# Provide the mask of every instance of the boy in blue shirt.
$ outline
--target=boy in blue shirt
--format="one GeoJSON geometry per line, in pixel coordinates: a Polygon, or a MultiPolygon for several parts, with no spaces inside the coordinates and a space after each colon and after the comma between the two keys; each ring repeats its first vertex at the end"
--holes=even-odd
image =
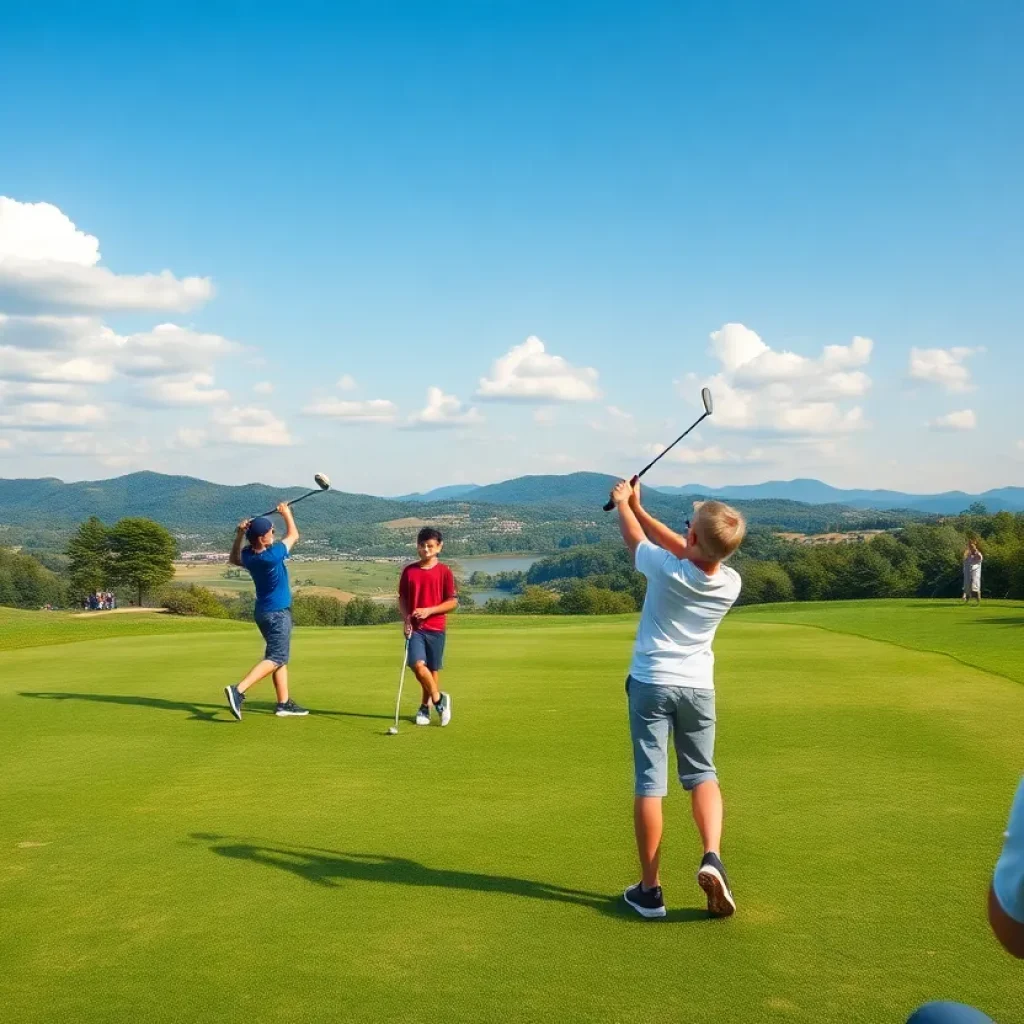
{"type": "Polygon", "coordinates": [[[263,516],[239,523],[229,559],[230,564],[247,569],[256,588],[255,621],[266,642],[264,658],[237,685],[224,687],[230,709],[235,718],[240,720],[245,691],[268,674],[272,674],[277,700],[275,714],[280,717],[309,715],[289,697],[287,664],[289,660],[292,625],[290,584],[285,563],[299,535],[291,508],[286,502],[277,505],[277,511],[284,519],[287,531],[283,539],[275,542],[273,521],[263,516]],[[250,543],[243,548],[245,539],[250,543]]]}

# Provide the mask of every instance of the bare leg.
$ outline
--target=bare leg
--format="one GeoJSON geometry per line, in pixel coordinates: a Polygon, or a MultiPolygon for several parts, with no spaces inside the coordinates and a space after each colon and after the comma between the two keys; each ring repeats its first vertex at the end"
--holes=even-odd
{"type": "Polygon", "coordinates": [[[241,693],[243,693],[254,684],[273,672],[278,668],[275,662],[264,659],[255,666],[252,669],[237,686],[237,690],[241,693]]]}
{"type": "Polygon", "coordinates": [[[434,685],[434,691],[438,696],[438,700],[440,695],[440,673],[441,672],[437,671],[432,672],[432,677],[434,685]]]}
{"type": "Polygon", "coordinates": [[[439,694],[433,673],[427,667],[424,661],[418,661],[413,666],[413,671],[424,693],[425,698],[424,703],[436,702],[439,698],[439,694]]]}
{"type": "Polygon", "coordinates": [[[723,802],[718,781],[706,781],[696,786],[691,794],[693,816],[702,840],[705,853],[712,852],[719,856],[723,823],[723,802]]]}
{"type": "Polygon", "coordinates": [[[274,670],[273,675],[273,681],[276,692],[278,703],[287,703],[289,699],[288,674],[288,669],[287,665],[281,665],[274,670]]]}
{"type": "Polygon", "coordinates": [[[662,798],[637,796],[634,801],[634,823],[637,846],[641,867],[643,884],[647,889],[659,885],[660,847],[663,830],[662,798]]]}

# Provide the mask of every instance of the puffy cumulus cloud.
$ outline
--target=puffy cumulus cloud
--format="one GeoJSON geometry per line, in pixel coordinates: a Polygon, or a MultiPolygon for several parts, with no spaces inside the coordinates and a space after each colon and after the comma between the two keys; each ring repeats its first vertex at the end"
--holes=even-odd
{"type": "MultiPolygon", "coordinates": [[[[862,407],[847,404],[867,393],[872,382],[862,367],[869,363],[873,348],[871,339],[855,336],[848,345],[827,345],[815,359],[792,352],[773,350],[754,331],[739,323],[729,323],[711,334],[710,353],[721,363],[721,371],[708,382],[715,400],[714,424],[725,428],[795,437],[842,434],[865,427],[862,407]]],[[[689,374],[683,383],[676,383],[681,393],[687,393],[695,383],[689,374]]]]}
{"type": "Polygon", "coordinates": [[[339,379],[336,386],[339,391],[346,392],[350,392],[357,389],[357,383],[353,376],[349,374],[344,374],[339,379]]]}
{"type": "Polygon", "coordinates": [[[211,374],[197,373],[179,378],[163,378],[150,381],[145,385],[144,394],[148,400],[159,405],[170,406],[195,405],[230,402],[230,395],[226,390],[213,388],[214,379],[211,374]]]}
{"type": "Polygon", "coordinates": [[[100,265],[99,240],[80,230],[59,208],[48,203],[24,203],[0,195],[0,307],[21,312],[151,310],[188,311],[208,300],[214,292],[209,278],[192,277],[178,278],[168,270],[140,275],[119,275],[100,265]]]}
{"type": "Polygon", "coordinates": [[[335,397],[331,397],[307,405],[303,410],[306,415],[351,423],[393,423],[397,416],[397,407],[392,401],[380,399],[361,401],[342,400],[335,397]]]}
{"type": "Polygon", "coordinates": [[[208,371],[217,359],[238,351],[240,346],[219,335],[197,332],[168,323],[158,325],[149,331],[121,336],[95,318],[85,317],[39,317],[5,316],[0,313],[0,379],[11,379],[101,383],[109,381],[119,374],[136,377],[155,377],[208,371]]]}
{"type": "Polygon", "coordinates": [[[945,415],[937,417],[929,422],[930,429],[938,431],[967,431],[975,429],[977,425],[976,414],[970,408],[951,412],[945,415]]]}
{"type": "Polygon", "coordinates": [[[452,429],[481,423],[485,421],[476,408],[466,408],[456,396],[444,394],[441,388],[433,386],[428,388],[426,405],[424,409],[410,417],[405,429],[435,430],[440,429],[452,429]]]}
{"type": "Polygon", "coordinates": [[[489,377],[481,378],[476,394],[481,399],[526,402],[561,402],[592,401],[602,397],[598,386],[598,372],[593,368],[573,366],[562,357],[547,353],[544,342],[532,335],[493,363],[489,377]]]}
{"type": "Polygon", "coordinates": [[[294,444],[285,422],[269,410],[257,407],[235,407],[214,410],[211,416],[212,431],[210,436],[217,443],[260,446],[289,446],[294,444]]]}
{"type": "Polygon", "coordinates": [[[935,384],[952,393],[972,390],[971,373],[965,361],[973,355],[982,352],[984,348],[955,347],[947,349],[939,348],[925,349],[915,347],[911,349],[909,363],[909,374],[911,378],[935,384]]]}
{"type": "Polygon", "coordinates": [[[116,366],[122,373],[133,376],[163,376],[208,368],[217,359],[237,351],[239,345],[219,335],[195,332],[169,323],[155,326],[151,331],[115,338],[113,356],[116,366]]]}
{"type": "MultiPolygon", "coordinates": [[[[764,451],[756,448],[744,453],[740,453],[717,446],[710,446],[703,448],[676,447],[664,456],[665,461],[687,465],[732,465],[761,462],[765,460],[764,451]]],[[[646,447],[645,454],[649,456],[659,455],[664,451],[666,446],[662,444],[653,444],[646,447]]]]}
{"type": "Polygon", "coordinates": [[[0,402],[9,405],[40,401],[73,402],[85,402],[89,393],[87,389],[78,385],[62,383],[43,383],[35,382],[23,383],[0,380],[0,402]]]}
{"type": "Polygon", "coordinates": [[[68,404],[52,401],[30,402],[13,406],[9,411],[0,411],[0,428],[26,430],[87,429],[105,421],[106,417],[104,410],[98,406],[89,404],[68,404]]]}

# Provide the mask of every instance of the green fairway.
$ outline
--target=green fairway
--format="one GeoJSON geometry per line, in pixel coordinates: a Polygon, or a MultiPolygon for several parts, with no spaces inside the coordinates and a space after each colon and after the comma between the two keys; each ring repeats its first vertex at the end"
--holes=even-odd
{"type": "Polygon", "coordinates": [[[292,664],[293,697],[315,710],[307,719],[275,719],[268,682],[254,690],[241,724],[227,714],[221,691],[262,653],[252,625],[147,615],[77,619],[42,613],[0,612],[0,1017],[5,1022],[484,1022],[900,1022],[922,1001],[945,997],[977,1004],[1001,1024],[1024,1020],[1022,973],[987,931],[984,897],[1021,765],[1024,730],[1024,604],[967,608],[924,602],[746,608],[729,615],[718,636],[718,763],[726,799],[725,858],[740,909],[730,921],[708,921],[694,876],[700,855],[686,800],[677,785],[668,801],[663,872],[669,919],[647,923],[624,912],[618,895],[637,878],[631,823],[632,776],[623,687],[636,619],[453,617],[445,685],[454,696],[451,727],[414,728],[417,685],[407,676],[401,735],[387,738],[403,646],[398,628],[297,629],[292,664]]]}

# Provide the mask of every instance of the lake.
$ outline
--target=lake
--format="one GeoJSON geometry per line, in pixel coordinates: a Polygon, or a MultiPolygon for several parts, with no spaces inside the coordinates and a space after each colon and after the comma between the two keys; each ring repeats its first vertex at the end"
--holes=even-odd
{"type": "MultiPolygon", "coordinates": [[[[489,556],[477,556],[461,557],[453,562],[453,570],[461,579],[468,579],[475,572],[482,572],[492,575],[502,572],[525,572],[542,556],[516,555],[493,555],[489,556]]],[[[467,591],[466,596],[471,599],[474,605],[483,606],[490,598],[506,598],[512,596],[509,592],[495,589],[489,589],[471,593],[467,591]]]]}

